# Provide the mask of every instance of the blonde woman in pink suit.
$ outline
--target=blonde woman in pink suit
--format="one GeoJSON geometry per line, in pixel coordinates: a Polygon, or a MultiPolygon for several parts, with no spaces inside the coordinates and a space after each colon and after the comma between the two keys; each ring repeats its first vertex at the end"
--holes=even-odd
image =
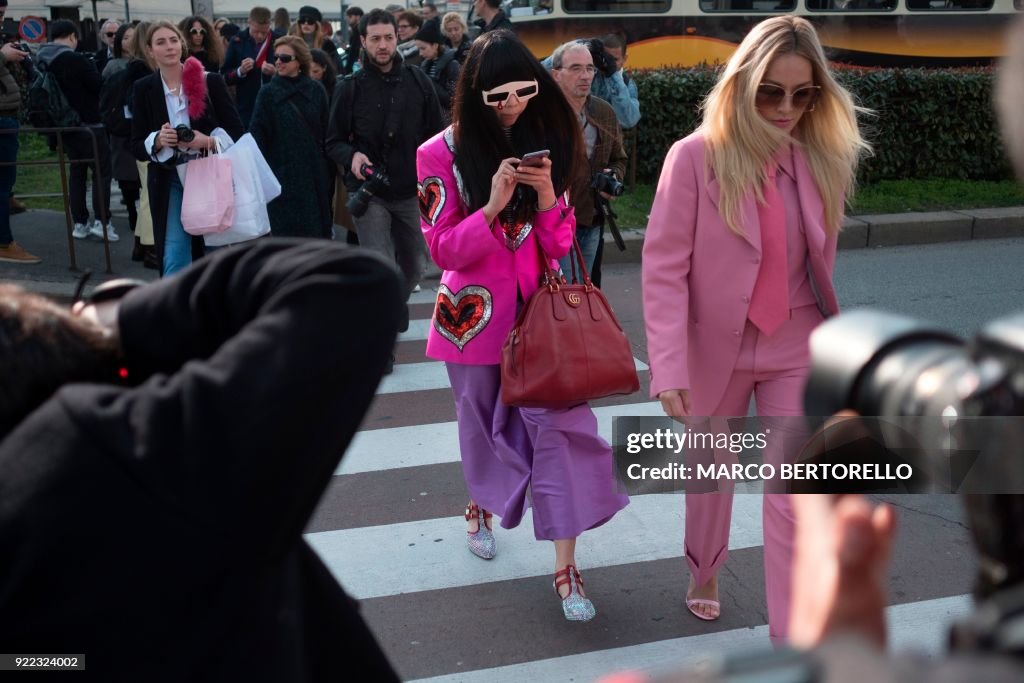
{"type": "Polygon", "coordinates": [[[538,244],[550,260],[567,254],[575,228],[574,211],[565,198],[576,164],[583,163],[583,143],[576,117],[549,74],[510,31],[493,31],[472,43],[456,88],[451,127],[424,143],[417,154],[422,229],[434,262],[443,269],[426,355],[445,362],[455,399],[464,476],[471,499],[466,510],[468,549],[482,559],[493,559],[497,548],[491,525],[492,514],[499,515],[503,528],[515,528],[531,505],[536,539],[554,541],[555,587],[566,620],[588,621],[597,613],[583,586],[574,555],[578,535],[607,521],[629,502],[616,488],[610,446],[598,436],[595,416],[586,404],[564,409],[532,409],[504,406],[500,399],[500,351],[522,305],[539,286],[541,270],[538,244]],[[524,153],[548,149],[551,155],[536,165],[518,164],[524,153]]]}
{"type": "MultiPolygon", "coordinates": [[[[760,416],[802,415],[802,392],[809,366],[808,337],[816,325],[839,309],[831,278],[845,198],[852,192],[858,158],[870,148],[859,134],[853,98],[833,79],[813,25],[801,18],[781,15],[758,24],[740,44],[703,105],[703,122],[693,134],[675,143],[666,157],[646,233],[642,271],[644,308],[651,373],[651,391],[669,416],[746,416],[752,395],[760,416]]],[[[717,619],[720,612],[717,573],[727,558],[732,492],[724,486],[720,492],[686,495],[685,553],[691,574],[685,604],[699,619],[717,619]]],[[[787,635],[793,541],[793,514],[786,494],[765,494],[763,504],[766,590],[771,641],[783,641],[787,635]]],[[[778,448],[766,450],[765,460],[783,457],[778,448]]]]}

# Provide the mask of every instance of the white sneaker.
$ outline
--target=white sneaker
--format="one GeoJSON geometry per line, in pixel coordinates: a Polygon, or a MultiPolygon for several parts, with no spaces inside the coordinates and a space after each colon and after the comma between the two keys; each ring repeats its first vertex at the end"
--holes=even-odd
{"type": "Polygon", "coordinates": [[[73,227],[72,236],[76,239],[84,239],[88,237],[90,233],[90,228],[85,224],[79,223],[75,223],[73,227]]]}
{"type": "MultiPolygon", "coordinates": [[[[101,222],[96,219],[89,231],[90,234],[100,240],[103,240],[103,228],[101,222]]],[[[112,224],[113,223],[107,223],[107,238],[110,243],[119,242],[119,237],[116,233],[112,224]]]]}

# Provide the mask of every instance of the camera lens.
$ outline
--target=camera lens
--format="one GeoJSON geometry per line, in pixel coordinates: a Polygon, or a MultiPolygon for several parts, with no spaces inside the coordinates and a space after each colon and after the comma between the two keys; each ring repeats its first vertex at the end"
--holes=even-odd
{"type": "Polygon", "coordinates": [[[805,390],[805,412],[809,415],[831,415],[843,409],[852,409],[863,415],[941,415],[946,406],[960,401],[956,395],[960,377],[975,370],[960,340],[950,334],[929,328],[912,320],[891,314],[862,310],[843,314],[820,325],[811,336],[812,369],[805,390]]]}
{"type": "Polygon", "coordinates": [[[183,124],[181,124],[175,127],[179,142],[187,143],[192,142],[195,138],[194,131],[189,127],[183,124]]]}

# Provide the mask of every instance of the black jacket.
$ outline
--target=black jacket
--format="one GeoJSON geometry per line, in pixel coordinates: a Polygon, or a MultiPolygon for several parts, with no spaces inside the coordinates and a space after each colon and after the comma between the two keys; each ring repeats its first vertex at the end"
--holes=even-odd
{"type": "Polygon", "coordinates": [[[50,43],[43,46],[37,54],[37,58],[55,77],[68,103],[77,113],[83,124],[100,124],[99,105],[99,97],[102,84],[100,73],[89,58],[62,44],[50,43]]]}
{"type": "Polygon", "coordinates": [[[404,199],[417,195],[416,151],[419,145],[443,128],[442,118],[434,88],[420,69],[403,65],[397,53],[390,72],[384,73],[371,63],[355,74],[344,78],[337,88],[333,99],[327,142],[328,154],[347,174],[347,186],[354,191],[361,183],[350,173],[352,160],[356,151],[366,154],[375,168],[384,165],[391,182],[390,188],[377,194],[383,199],[404,199]],[[394,141],[384,160],[389,123],[393,126],[394,141]]]}
{"type": "Polygon", "coordinates": [[[371,401],[395,340],[402,297],[397,273],[380,256],[332,244],[266,239],[217,253],[176,276],[133,291],[122,302],[118,321],[126,368],[139,385],[67,384],[0,440],[0,643],[9,652],[87,653],[88,681],[288,681],[292,683],[351,680],[398,681],[354,604],[301,535],[371,401]]]}
{"type": "MultiPolygon", "coordinates": [[[[230,39],[221,70],[227,84],[236,87],[236,100],[238,111],[244,126],[247,128],[253,112],[256,98],[262,85],[270,81],[273,76],[264,76],[259,68],[255,67],[243,77],[239,77],[238,69],[245,58],[256,58],[263,43],[256,43],[251,37],[247,27],[230,39]]],[[[271,44],[283,34],[274,32],[271,39],[271,44]]],[[[269,52],[272,53],[272,46],[269,52]]]]}
{"type": "Polygon", "coordinates": [[[421,65],[422,70],[427,74],[435,88],[435,92],[442,112],[442,116],[445,126],[451,121],[451,107],[460,71],[460,65],[456,58],[456,50],[449,48],[445,48],[443,53],[436,59],[428,60],[421,65]]]}
{"type": "MultiPolygon", "coordinates": [[[[138,161],[149,161],[147,179],[150,207],[154,225],[154,236],[159,264],[163,262],[168,204],[170,195],[170,174],[177,173],[173,165],[153,162],[145,145],[146,138],[169,121],[160,73],[157,71],[134,82],[132,98],[132,124],[131,147],[133,155],[138,161]]],[[[223,128],[234,140],[238,140],[245,132],[237,110],[231,100],[222,77],[215,73],[206,73],[206,80],[208,93],[206,110],[202,116],[189,120],[193,129],[209,135],[217,127],[223,128]]],[[[203,242],[201,236],[192,239],[194,259],[203,254],[203,242]]]]}
{"type": "Polygon", "coordinates": [[[482,18],[478,19],[473,23],[481,29],[480,35],[494,30],[505,29],[515,31],[512,23],[503,10],[499,10],[489,23],[482,18]]]}

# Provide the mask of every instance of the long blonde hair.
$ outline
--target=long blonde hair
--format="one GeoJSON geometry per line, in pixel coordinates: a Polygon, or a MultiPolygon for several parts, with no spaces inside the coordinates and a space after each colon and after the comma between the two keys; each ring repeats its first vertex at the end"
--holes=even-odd
{"type": "Polygon", "coordinates": [[[871,112],[855,105],[851,96],[833,77],[814,27],[804,18],[780,15],[757,24],[740,44],[702,105],[704,117],[699,129],[706,141],[708,165],[713,169],[720,188],[720,213],[730,230],[739,235],[744,234],[740,213],[740,201],[751,190],[761,202],[767,164],[777,149],[791,139],[789,134],[774,127],[758,113],[755,102],[756,91],[773,59],[780,55],[793,54],[806,58],[811,64],[814,84],[822,88],[813,112],[804,112],[792,134],[801,147],[824,204],[825,229],[830,234],[838,233],[844,213],[838,200],[852,196],[857,165],[861,156],[870,152],[871,146],[861,137],[855,114],[871,112]]]}

